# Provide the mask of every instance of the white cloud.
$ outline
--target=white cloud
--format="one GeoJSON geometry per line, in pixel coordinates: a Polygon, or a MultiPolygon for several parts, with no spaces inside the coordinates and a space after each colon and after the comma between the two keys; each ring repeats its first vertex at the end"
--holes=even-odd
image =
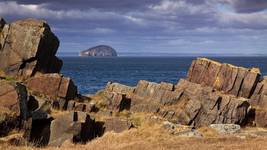
{"type": "MultiPolygon", "coordinates": [[[[7,15],[13,15],[30,17],[43,18],[65,19],[71,19],[92,20],[94,21],[99,20],[120,19],[127,19],[127,20],[137,24],[141,24],[143,23],[141,19],[136,18],[132,16],[125,16],[114,12],[106,11],[101,11],[92,8],[87,10],[79,10],[75,9],[63,10],[53,10],[45,8],[42,4],[38,5],[34,5],[30,4],[27,5],[23,4],[18,4],[18,3],[14,1],[11,1],[7,2],[0,2],[0,15],[4,16],[7,15]]],[[[107,30],[104,31],[103,29],[98,29],[99,32],[106,32],[107,30]]]]}
{"type": "Polygon", "coordinates": [[[267,29],[267,13],[265,12],[246,13],[242,13],[226,12],[218,12],[217,14],[218,18],[218,22],[222,24],[223,25],[233,26],[237,26],[241,27],[244,26],[248,28],[263,28],[267,29]]]}
{"type": "Polygon", "coordinates": [[[93,34],[108,34],[115,33],[116,31],[112,29],[108,28],[102,28],[96,27],[98,28],[88,29],[79,29],[71,28],[73,29],[67,28],[52,28],[53,31],[67,33],[75,33],[82,34],[80,33],[93,34]]]}
{"type": "Polygon", "coordinates": [[[145,25],[145,23],[143,19],[135,17],[128,15],[123,16],[128,20],[134,23],[141,25],[145,25]]]}
{"type": "Polygon", "coordinates": [[[209,12],[210,10],[206,8],[207,4],[206,3],[199,5],[194,5],[186,2],[186,0],[175,0],[177,1],[171,0],[163,0],[160,4],[152,5],[149,6],[150,9],[160,12],[165,13],[174,13],[185,12],[190,14],[205,13],[209,12]]]}

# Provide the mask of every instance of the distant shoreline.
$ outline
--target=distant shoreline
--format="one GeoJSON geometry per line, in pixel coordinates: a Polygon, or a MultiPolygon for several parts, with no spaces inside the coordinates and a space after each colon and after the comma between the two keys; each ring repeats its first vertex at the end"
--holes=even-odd
{"type": "MultiPolygon", "coordinates": [[[[154,53],[150,54],[146,53],[139,53],[141,54],[135,53],[118,53],[118,56],[116,57],[83,57],[84,58],[112,58],[129,57],[164,57],[267,57],[267,54],[241,54],[243,55],[237,54],[190,54],[180,53],[182,54],[176,53],[173,54],[169,53],[154,53]]],[[[78,54],[78,53],[69,52],[71,53],[58,53],[57,56],[62,57],[82,57],[80,56],[78,54]]]]}

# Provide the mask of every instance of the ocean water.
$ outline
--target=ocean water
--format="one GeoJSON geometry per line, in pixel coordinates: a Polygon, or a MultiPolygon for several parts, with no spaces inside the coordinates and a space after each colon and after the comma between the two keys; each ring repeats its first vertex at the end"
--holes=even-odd
{"type": "MultiPolygon", "coordinates": [[[[163,81],[173,83],[177,83],[180,78],[185,78],[192,61],[196,57],[127,57],[105,58],[97,58],[75,57],[61,57],[64,63],[61,73],[72,78],[77,86],[81,94],[92,94],[101,89],[105,86],[108,81],[118,82],[126,85],[135,86],[139,80],[146,80],[154,82],[159,82],[163,81]]],[[[211,59],[240,66],[247,67],[256,67],[260,68],[263,75],[267,75],[267,57],[210,57],[211,59]]]]}

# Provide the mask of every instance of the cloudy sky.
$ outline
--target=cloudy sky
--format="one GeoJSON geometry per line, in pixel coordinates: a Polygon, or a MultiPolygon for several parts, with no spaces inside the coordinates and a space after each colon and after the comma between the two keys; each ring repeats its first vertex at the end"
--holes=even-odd
{"type": "Polygon", "coordinates": [[[43,19],[47,20],[53,30],[60,39],[61,43],[60,48],[60,52],[77,52],[99,44],[106,44],[112,46],[120,53],[196,53],[216,53],[255,54],[253,53],[267,54],[267,0],[13,0],[0,0],[0,14],[6,21],[11,22],[17,19],[30,17],[43,19]]]}

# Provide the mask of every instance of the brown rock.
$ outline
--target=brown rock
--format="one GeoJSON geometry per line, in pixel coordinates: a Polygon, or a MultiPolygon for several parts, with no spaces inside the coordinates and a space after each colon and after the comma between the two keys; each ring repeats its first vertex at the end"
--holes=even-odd
{"type": "Polygon", "coordinates": [[[128,95],[119,93],[111,92],[105,92],[105,95],[108,101],[108,108],[114,110],[118,111],[129,110],[130,108],[131,103],[131,99],[126,96],[128,95]]]}
{"type": "MultiPolygon", "coordinates": [[[[182,93],[174,91],[174,85],[169,83],[162,82],[159,84],[142,80],[138,82],[136,89],[134,92],[133,100],[134,99],[145,99],[149,101],[156,101],[164,105],[169,105],[174,103],[178,100],[182,93]]],[[[137,102],[136,100],[133,102],[137,102]]]]}
{"type": "Polygon", "coordinates": [[[132,123],[130,121],[121,119],[119,118],[110,118],[106,120],[105,119],[104,129],[105,127],[105,132],[112,131],[116,132],[117,133],[124,132],[122,131],[128,130],[132,127],[132,123]]]}
{"type": "Polygon", "coordinates": [[[240,90],[239,96],[247,98],[250,98],[254,91],[257,85],[257,84],[260,80],[260,75],[258,70],[256,71],[251,71],[247,72],[247,73],[244,79],[243,78],[243,83],[240,90]]]}
{"type": "Polygon", "coordinates": [[[26,119],[27,115],[27,105],[28,97],[26,88],[22,85],[21,84],[10,81],[0,80],[0,107],[4,109],[8,109],[9,111],[13,112],[14,115],[18,117],[23,117],[21,118],[26,119]]]}
{"type": "Polygon", "coordinates": [[[4,72],[6,76],[10,76],[19,79],[26,79],[36,74],[37,72],[46,73],[58,72],[62,65],[62,61],[56,58],[55,54],[56,54],[59,45],[59,41],[57,37],[51,32],[50,28],[46,22],[42,20],[29,19],[25,19],[14,22],[10,24],[6,24],[3,29],[0,36],[0,69],[4,72]]]}
{"type": "Polygon", "coordinates": [[[43,95],[50,98],[54,99],[55,98],[62,98],[68,100],[73,99],[76,97],[77,93],[77,88],[74,84],[70,78],[63,77],[62,75],[58,74],[46,74],[42,75],[33,77],[26,81],[26,85],[34,95],[43,95]]]}
{"type": "Polygon", "coordinates": [[[133,94],[134,88],[129,86],[128,86],[117,83],[108,82],[105,88],[105,91],[109,92],[113,92],[122,94],[131,95],[132,92],[133,94]]]}
{"type": "Polygon", "coordinates": [[[2,129],[6,129],[0,131],[0,135],[6,134],[10,131],[16,128],[24,129],[23,125],[27,121],[29,114],[27,106],[28,101],[28,97],[26,87],[18,83],[10,81],[0,80],[0,128],[2,129]]]}
{"type": "Polygon", "coordinates": [[[90,116],[85,113],[81,112],[70,112],[68,113],[67,113],[57,117],[56,119],[51,122],[50,128],[50,132],[49,141],[48,145],[53,146],[59,146],[64,142],[67,140],[71,140],[74,142],[85,142],[92,139],[94,136],[94,120],[91,119],[90,116]]]}
{"type": "Polygon", "coordinates": [[[204,58],[199,58],[196,60],[194,60],[189,70],[188,77],[187,76],[188,81],[206,86],[210,86],[214,88],[227,94],[232,94],[236,96],[240,96],[246,98],[250,98],[254,91],[256,86],[260,79],[260,74],[259,70],[255,68],[249,69],[244,68],[235,66],[228,64],[223,64],[204,58]]]}
{"type": "Polygon", "coordinates": [[[254,92],[250,100],[250,103],[254,106],[256,106],[262,108],[267,108],[267,76],[264,76],[263,80],[259,83],[258,83],[254,92]]]}
{"type": "Polygon", "coordinates": [[[227,123],[242,124],[246,121],[249,110],[249,104],[247,99],[241,98],[237,98],[234,96],[228,95],[218,92],[214,91],[208,87],[195,86],[196,84],[189,82],[185,80],[181,79],[180,82],[182,83],[177,85],[177,89],[183,90],[183,96],[179,100],[179,101],[176,105],[176,117],[178,122],[187,125],[195,125],[196,127],[205,126],[214,123],[227,123]],[[183,87],[179,87],[180,84],[183,87]]]}
{"type": "Polygon", "coordinates": [[[199,59],[193,61],[189,70],[188,75],[188,80],[195,83],[204,83],[208,85],[211,85],[211,83],[214,83],[215,79],[221,66],[222,65],[214,61],[211,61],[207,59],[203,58],[199,58],[199,59]]]}
{"type": "Polygon", "coordinates": [[[255,122],[257,127],[261,127],[266,128],[267,126],[267,111],[263,109],[257,109],[255,115],[255,122]]]}

